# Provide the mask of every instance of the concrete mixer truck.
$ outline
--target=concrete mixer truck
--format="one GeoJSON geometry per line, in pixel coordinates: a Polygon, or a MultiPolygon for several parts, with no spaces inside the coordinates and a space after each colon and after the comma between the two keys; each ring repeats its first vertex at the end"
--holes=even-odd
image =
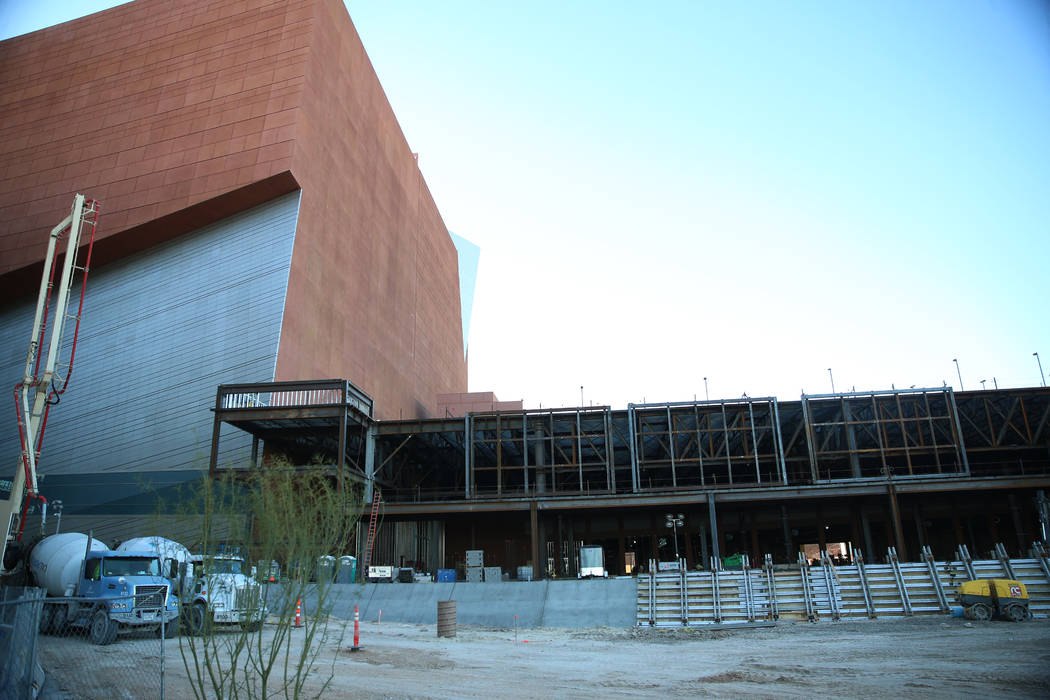
{"type": "Polygon", "coordinates": [[[262,625],[267,613],[262,586],[255,580],[255,567],[250,568],[243,557],[230,553],[217,553],[213,555],[193,555],[194,581],[191,598],[186,599],[185,615],[188,623],[188,629],[195,633],[201,633],[210,625],[238,625],[247,632],[257,631],[262,625]]]}
{"type": "Polygon", "coordinates": [[[64,533],[46,537],[34,546],[29,557],[30,573],[34,581],[47,592],[40,620],[40,632],[62,634],[73,628],[86,629],[93,643],[101,645],[111,644],[121,632],[152,631],[159,636],[174,636],[178,630],[179,606],[177,596],[171,594],[169,581],[162,576],[161,563],[157,555],[149,551],[129,552],[112,552],[100,541],[78,533],[64,533]]]}
{"type": "Polygon", "coordinates": [[[168,577],[182,604],[183,629],[194,634],[202,634],[213,625],[239,625],[248,632],[259,630],[267,613],[262,587],[254,578],[254,567],[250,567],[242,556],[229,552],[220,552],[213,555],[191,555],[188,549],[179,543],[157,536],[131,539],[119,546],[118,550],[149,551],[160,559],[164,575],[168,577]]]}

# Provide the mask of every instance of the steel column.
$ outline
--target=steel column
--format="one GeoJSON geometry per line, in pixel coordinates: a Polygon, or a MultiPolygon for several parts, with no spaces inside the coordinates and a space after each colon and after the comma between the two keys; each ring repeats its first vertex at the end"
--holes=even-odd
{"type": "Polygon", "coordinates": [[[540,563],[540,547],[538,523],[538,506],[537,501],[533,500],[530,504],[530,520],[531,550],[533,565],[533,574],[534,580],[539,580],[543,577],[540,563]]]}
{"type": "Polygon", "coordinates": [[[752,447],[756,472],[756,483],[761,483],[760,464],[758,454],[758,441],[755,426],[753,407],[753,402],[748,399],[748,408],[752,441],[752,447]]]}
{"type": "Polygon", "coordinates": [[[528,447],[528,437],[527,412],[522,412],[522,444],[523,476],[524,492],[527,496],[529,492],[529,485],[528,468],[529,464],[528,447]]]}
{"type": "Polygon", "coordinates": [[[963,465],[963,474],[970,475],[970,469],[964,443],[959,415],[953,390],[950,387],[945,390],[950,407],[952,429],[956,439],[956,443],[955,447],[957,456],[963,465]]]}
{"type": "Polygon", "coordinates": [[[668,429],[668,447],[669,451],[672,480],[672,487],[677,488],[674,440],[674,426],[669,404],[666,409],[666,413],[668,429]]]}
{"type": "Polygon", "coordinates": [[[720,563],[721,561],[718,539],[718,529],[716,511],[715,498],[714,493],[708,491],[707,498],[711,536],[711,541],[713,558],[720,563]]]}
{"type": "Polygon", "coordinates": [[[772,399],[772,415],[774,422],[774,427],[776,442],[776,449],[780,470],[782,483],[787,484],[788,480],[786,469],[786,459],[783,446],[778,404],[777,400],[774,396],[772,399]]]}
{"type": "Polygon", "coordinates": [[[704,473],[703,454],[700,433],[700,422],[698,409],[698,405],[694,403],[694,415],[696,430],[696,437],[698,461],[700,476],[700,484],[702,488],[706,485],[704,473]]]}
{"type": "Polygon", "coordinates": [[[338,425],[337,449],[338,453],[337,461],[338,479],[338,488],[339,492],[343,492],[344,488],[344,471],[346,456],[347,418],[344,398],[344,407],[340,414],[338,425]]]}
{"type": "Polygon", "coordinates": [[[862,475],[859,462],[859,458],[857,454],[857,446],[855,430],[852,420],[852,415],[846,398],[842,397],[840,400],[844,426],[846,430],[847,445],[849,452],[849,457],[852,477],[859,479],[862,475]]]}
{"type": "Polygon", "coordinates": [[[616,488],[615,479],[615,470],[613,462],[613,449],[610,408],[606,408],[603,412],[604,440],[605,450],[606,475],[607,481],[606,488],[611,492],[615,492],[616,488]]]}
{"type": "MultiPolygon", "coordinates": [[[[221,397],[217,395],[216,404],[213,422],[213,430],[209,463],[209,474],[211,478],[216,478],[217,462],[222,421],[220,417],[221,403],[221,397]]],[[[11,499],[14,500],[20,497],[21,489],[16,489],[11,491],[11,499]]],[[[23,474],[23,470],[19,469],[15,474],[23,474]]],[[[9,523],[4,523],[5,527],[9,526],[9,523]]]]}
{"type": "Polygon", "coordinates": [[[898,504],[896,489],[891,478],[887,477],[887,489],[890,505],[892,524],[896,542],[901,557],[907,560],[907,553],[905,545],[902,524],[898,504]]]}
{"type": "Polygon", "coordinates": [[[373,494],[375,474],[375,460],[376,450],[377,428],[376,423],[370,423],[365,431],[365,445],[364,470],[366,479],[365,483],[364,502],[371,503],[373,498],[373,494]]]}
{"type": "Polygon", "coordinates": [[[804,393],[801,398],[801,405],[807,441],[807,446],[809,454],[812,481],[816,483],[819,479],[817,458],[815,448],[815,436],[812,423],[812,418],[809,412],[809,399],[804,393]]]}
{"type": "Polygon", "coordinates": [[[636,413],[633,404],[629,404],[627,410],[629,433],[629,446],[632,486],[632,492],[636,494],[639,490],[639,475],[637,459],[636,438],[637,432],[635,428],[636,413]]]}
{"type": "Polygon", "coordinates": [[[728,479],[730,486],[733,483],[731,453],[729,441],[728,422],[724,400],[721,403],[721,411],[723,419],[723,424],[724,442],[728,474],[728,479]]]}
{"type": "Polygon", "coordinates": [[[582,432],[581,415],[580,410],[576,410],[576,459],[578,470],[578,489],[581,494],[584,490],[583,483],[582,464],[583,460],[582,449],[582,432]]]}
{"type": "Polygon", "coordinates": [[[469,500],[471,496],[471,490],[472,470],[471,466],[473,449],[473,440],[471,420],[471,416],[468,412],[464,417],[464,448],[465,446],[464,461],[465,478],[464,485],[464,498],[469,500]]]}

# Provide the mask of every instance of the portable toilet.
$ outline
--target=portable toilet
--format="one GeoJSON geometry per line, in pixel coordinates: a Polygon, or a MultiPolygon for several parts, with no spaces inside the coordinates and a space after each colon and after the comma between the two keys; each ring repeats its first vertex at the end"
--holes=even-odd
{"type": "Polygon", "coordinates": [[[346,555],[338,558],[335,580],[336,583],[354,583],[356,579],[356,558],[352,556],[346,555]]]}
{"type": "Polygon", "coordinates": [[[318,583],[323,582],[333,582],[336,570],[336,558],[330,555],[323,555],[318,558],[315,571],[315,579],[318,583]]]}

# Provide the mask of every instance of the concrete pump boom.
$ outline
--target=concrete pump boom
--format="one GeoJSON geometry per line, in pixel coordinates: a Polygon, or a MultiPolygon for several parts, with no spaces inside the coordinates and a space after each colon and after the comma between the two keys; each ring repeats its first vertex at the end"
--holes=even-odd
{"type": "Polygon", "coordinates": [[[8,545],[13,541],[20,541],[25,523],[26,507],[31,498],[40,499],[43,505],[42,529],[46,514],[47,501],[38,491],[37,466],[50,408],[65,390],[68,383],[74,359],[87,274],[98,217],[98,203],[77,193],[70,214],[51,230],[45,257],[23,379],[15,388],[15,400],[21,449],[20,462],[13,479],[9,498],[0,504],[0,521],[6,525],[0,560],[7,554],[8,545]],[[76,314],[68,314],[75,270],[82,271],[80,298],[76,314]],[[67,319],[75,320],[68,361],[60,362],[67,319]],[[77,266],[77,256],[85,226],[89,227],[86,258],[83,266],[77,266]],[[66,249],[59,268],[57,253],[60,239],[68,232],[66,249]],[[56,271],[59,275],[58,287],[51,310],[56,271]],[[45,349],[44,341],[51,315],[50,337],[45,349]]]}

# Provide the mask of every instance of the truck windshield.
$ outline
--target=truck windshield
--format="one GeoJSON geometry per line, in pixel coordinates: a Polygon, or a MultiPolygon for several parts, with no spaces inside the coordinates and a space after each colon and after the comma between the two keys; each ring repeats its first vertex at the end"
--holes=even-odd
{"type": "Polygon", "coordinates": [[[106,557],[103,562],[103,577],[133,576],[160,576],[160,567],[157,559],[144,557],[106,557]]]}
{"type": "Polygon", "coordinates": [[[208,562],[208,572],[216,574],[244,574],[242,560],[215,559],[208,562]]]}

